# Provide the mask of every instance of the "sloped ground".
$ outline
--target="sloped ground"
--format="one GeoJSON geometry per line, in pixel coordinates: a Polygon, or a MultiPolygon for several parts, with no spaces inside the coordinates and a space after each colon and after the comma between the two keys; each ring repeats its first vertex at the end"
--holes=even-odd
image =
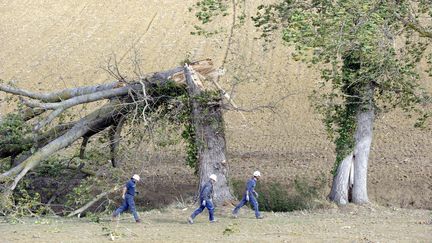
{"type": "MultiPolygon", "coordinates": [[[[160,70],[177,65],[186,58],[193,59],[212,58],[217,65],[222,65],[231,21],[229,17],[217,21],[214,28],[224,28],[222,33],[210,38],[189,35],[196,21],[188,9],[194,1],[190,0],[141,1],[133,0],[122,2],[113,0],[99,1],[86,0],[78,1],[67,0],[55,1],[50,0],[38,1],[25,0],[21,1],[1,1],[0,9],[0,78],[7,81],[16,80],[18,86],[34,90],[44,91],[89,84],[101,83],[113,79],[102,69],[115,57],[124,73],[130,78],[134,77],[132,60],[140,60],[143,72],[160,70]]],[[[227,138],[232,178],[244,180],[257,168],[264,174],[264,181],[277,181],[289,186],[295,176],[314,178],[323,172],[328,176],[334,160],[333,145],[328,141],[319,116],[313,113],[308,98],[318,80],[318,73],[288,59],[291,51],[278,43],[274,49],[263,51],[260,41],[253,39],[258,35],[250,23],[235,29],[226,65],[226,76],[220,80],[225,89],[230,89],[233,80],[238,79],[244,81],[236,86],[235,101],[244,107],[251,108],[287,97],[278,103],[274,113],[267,110],[244,113],[245,120],[240,113],[230,111],[225,114],[227,138]]],[[[412,127],[413,121],[396,112],[380,115],[377,123],[370,162],[369,189],[371,200],[383,205],[432,209],[432,130],[421,131],[412,127]]],[[[184,163],[180,158],[169,164],[154,169],[147,168],[144,176],[172,175],[175,171],[179,177],[193,177],[192,170],[185,169],[180,171],[176,169],[184,163]]],[[[238,14],[252,15],[260,1],[245,1],[238,5],[238,14]]],[[[5,114],[11,110],[1,93],[0,113],[5,114]]],[[[143,166],[159,165],[161,161],[146,161],[143,166]]],[[[424,77],[424,83],[432,91],[432,80],[424,77]]],[[[173,192],[167,189],[166,194],[173,192]]]]}
{"type": "Polygon", "coordinates": [[[155,211],[141,213],[143,223],[139,224],[133,223],[133,219],[130,214],[122,216],[120,220],[115,222],[110,222],[109,218],[103,219],[98,223],[90,222],[85,219],[67,219],[43,218],[42,220],[26,219],[22,222],[14,225],[4,223],[0,217],[0,232],[2,236],[2,242],[107,242],[111,241],[120,242],[430,242],[432,238],[432,216],[430,211],[370,207],[366,208],[349,207],[341,209],[325,210],[325,211],[265,214],[265,218],[261,220],[254,219],[251,211],[243,209],[238,219],[234,219],[228,216],[227,210],[217,213],[218,222],[212,224],[207,221],[207,211],[196,218],[195,224],[190,225],[185,222],[192,209],[171,209],[165,212],[155,211]]]}

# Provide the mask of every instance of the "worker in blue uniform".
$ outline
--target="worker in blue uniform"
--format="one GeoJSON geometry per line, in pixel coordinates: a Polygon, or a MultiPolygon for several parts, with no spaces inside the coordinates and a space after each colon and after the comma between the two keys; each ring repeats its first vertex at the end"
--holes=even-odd
{"type": "Polygon", "coordinates": [[[214,217],[214,205],[212,200],[213,190],[213,186],[217,181],[217,175],[213,174],[209,176],[209,181],[204,184],[200,192],[200,207],[193,212],[192,215],[188,218],[188,222],[191,224],[195,223],[193,222],[194,218],[199,214],[206,208],[208,209],[209,213],[209,219],[211,223],[216,222],[215,218],[214,217]]]}
{"type": "Polygon", "coordinates": [[[114,211],[113,216],[112,214],[113,219],[123,212],[129,209],[132,214],[133,214],[134,218],[137,223],[140,223],[141,221],[136,210],[135,205],[134,198],[136,193],[137,193],[135,189],[136,187],[136,183],[140,181],[140,179],[139,175],[135,174],[126,184],[122,192],[123,203],[122,204],[118,209],[114,211]]]}
{"type": "Polygon", "coordinates": [[[259,211],[258,203],[257,198],[258,198],[258,194],[255,190],[256,184],[259,179],[260,179],[261,175],[260,171],[255,171],[252,178],[247,181],[246,185],[246,189],[241,201],[239,203],[235,208],[232,213],[235,218],[237,218],[239,209],[242,207],[247,203],[249,202],[252,206],[255,211],[255,216],[258,220],[263,218],[259,211]]]}

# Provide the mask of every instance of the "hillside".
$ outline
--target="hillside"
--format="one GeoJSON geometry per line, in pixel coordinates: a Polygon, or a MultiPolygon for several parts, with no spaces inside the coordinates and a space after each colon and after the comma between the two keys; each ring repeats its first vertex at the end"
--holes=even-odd
{"type": "MultiPolygon", "coordinates": [[[[229,17],[218,20],[213,28],[223,28],[222,32],[210,38],[190,35],[196,20],[188,8],[193,4],[193,0],[138,1],[132,0],[123,2],[111,0],[103,1],[82,0],[38,1],[3,1],[0,5],[0,78],[7,81],[16,80],[16,85],[34,90],[45,91],[80,85],[101,83],[112,79],[103,68],[113,56],[118,60],[120,68],[129,77],[134,77],[132,60],[141,59],[143,72],[161,70],[177,65],[187,58],[195,60],[211,57],[219,66],[224,65],[226,74],[220,81],[226,89],[230,89],[234,80],[243,81],[236,85],[234,100],[244,108],[252,108],[287,97],[277,103],[274,113],[266,109],[240,113],[232,111],[225,112],[227,138],[231,178],[243,180],[255,169],[259,169],[264,175],[263,183],[276,181],[291,188],[295,176],[314,179],[323,171],[330,184],[330,170],[334,160],[333,145],[327,138],[319,116],[312,110],[308,97],[319,80],[317,73],[289,59],[290,50],[280,43],[265,52],[253,26],[248,22],[235,30],[225,65],[224,59],[231,21],[229,17]]],[[[406,118],[400,111],[380,115],[376,125],[369,170],[369,193],[371,200],[383,205],[432,209],[432,131],[415,129],[413,119],[406,118]]],[[[169,178],[165,192],[177,191],[171,173],[175,171],[185,178],[183,188],[193,191],[195,187],[192,170],[185,168],[181,159],[146,155],[149,160],[141,166],[149,168],[156,165],[157,169],[144,172],[147,177],[169,178]],[[170,162],[163,165],[159,161],[170,162]]],[[[256,3],[245,1],[238,7],[238,11],[249,16],[255,13],[256,3]]],[[[2,92],[0,110],[2,115],[12,110],[5,101],[2,92]]],[[[432,80],[424,75],[423,80],[428,90],[432,91],[432,80]]],[[[156,192],[159,186],[149,181],[146,186],[156,192]]],[[[144,151],[133,151],[138,155],[143,155],[144,151]]]]}

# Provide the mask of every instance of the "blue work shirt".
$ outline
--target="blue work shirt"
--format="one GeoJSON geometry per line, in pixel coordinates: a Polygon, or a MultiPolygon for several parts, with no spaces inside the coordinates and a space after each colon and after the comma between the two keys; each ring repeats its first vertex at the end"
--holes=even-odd
{"type": "Polygon", "coordinates": [[[213,183],[210,181],[209,181],[205,183],[201,190],[200,195],[200,199],[203,200],[210,200],[212,196],[213,192],[213,183]]]}
{"type": "Polygon", "coordinates": [[[250,178],[246,184],[246,192],[250,192],[247,194],[250,196],[255,196],[253,195],[257,192],[255,192],[256,181],[253,177],[251,180],[250,178]]]}
{"type": "Polygon", "coordinates": [[[130,179],[126,184],[126,190],[127,188],[126,194],[128,194],[134,196],[135,196],[135,190],[136,184],[134,180],[132,179],[130,179]]]}

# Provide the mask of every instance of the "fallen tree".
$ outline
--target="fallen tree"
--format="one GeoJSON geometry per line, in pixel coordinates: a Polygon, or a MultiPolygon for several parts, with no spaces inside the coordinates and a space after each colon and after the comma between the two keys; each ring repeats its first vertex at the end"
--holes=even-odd
{"type": "Polygon", "coordinates": [[[195,157],[198,170],[202,181],[207,179],[209,174],[216,173],[220,179],[215,189],[218,203],[233,199],[228,186],[222,112],[221,100],[223,96],[219,90],[204,89],[199,77],[216,78],[216,73],[211,60],[204,60],[191,63],[185,66],[148,74],[142,76],[137,80],[128,81],[121,78],[117,81],[105,84],[67,89],[55,92],[45,93],[38,93],[11,86],[1,82],[0,91],[19,97],[20,101],[26,108],[15,115],[11,115],[0,119],[0,159],[10,158],[10,169],[0,174],[0,180],[3,194],[8,195],[15,189],[22,178],[31,170],[35,168],[44,160],[58,151],[63,149],[82,139],[80,150],[80,158],[84,156],[87,143],[91,137],[108,129],[110,141],[112,166],[119,166],[116,157],[120,140],[120,135],[126,117],[132,113],[141,115],[145,119],[146,114],[153,112],[159,107],[165,105],[178,94],[177,89],[189,91],[189,99],[192,112],[191,126],[201,135],[205,130],[205,135],[194,136],[197,153],[195,157]],[[67,110],[84,104],[106,100],[102,106],[75,121],[68,123],[59,123],[56,119],[67,110]],[[18,139],[10,141],[9,134],[19,131],[18,139]],[[12,117],[18,121],[18,125],[12,121],[9,125],[7,120],[12,117]],[[215,119],[221,127],[212,128],[215,119]],[[196,112],[198,110],[207,112],[196,112]]]}

